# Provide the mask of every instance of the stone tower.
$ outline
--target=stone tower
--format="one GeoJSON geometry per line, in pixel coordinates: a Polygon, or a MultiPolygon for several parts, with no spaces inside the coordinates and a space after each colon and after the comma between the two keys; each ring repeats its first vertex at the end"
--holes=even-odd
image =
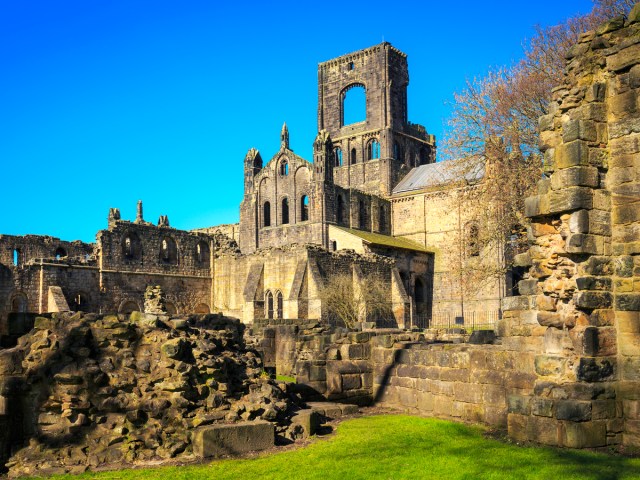
{"type": "Polygon", "coordinates": [[[334,180],[337,185],[347,188],[354,188],[373,194],[389,196],[394,186],[411,168],[435,161],[435,137],[428,134],[423,126],[409,123],[407,112],[407,88],[409,79],[406,55],[387,42],[318,64],[318,131],[327,130],[333,142],[335,150],[334,180]],[[362,121],[345,125],[345,100],[355,88],[364,89],[366,118],[362,121]]]}

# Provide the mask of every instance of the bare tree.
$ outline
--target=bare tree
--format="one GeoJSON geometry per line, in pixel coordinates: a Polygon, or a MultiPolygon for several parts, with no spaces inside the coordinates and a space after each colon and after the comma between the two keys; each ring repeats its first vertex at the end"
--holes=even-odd
{"type": "Polygon", "coordinates": [[[319,296],[330,317],[341,320],[349,328],[354,328],[357,322],[367,319],[376,319],[380,317],[386,318],[392,315],[392,311],[389,290],[381,279],[375,276],[367,276],[355,282],[353,274],[338,274],[330,276],[325,285],[319,289],[319,296]]]}

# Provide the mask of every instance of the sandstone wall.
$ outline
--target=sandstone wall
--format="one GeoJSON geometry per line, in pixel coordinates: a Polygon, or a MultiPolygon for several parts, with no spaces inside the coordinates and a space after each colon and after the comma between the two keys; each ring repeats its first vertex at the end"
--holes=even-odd
{"type": "Polygon", "coordinates": [[[619,17],[584,35],[568,54],[566,83],[555,89],[550,114],[540,119],[541,141],[548,178],[539,182],[538,195],[526,200],[526,213],[532,220],[531,234],[533,245],[527,254],[519,258],[521,264],[530,265],[529,278],[521,282],[523,296],[510,305],[511,319],[505,323],[506,344],[536,351],[534,364],[537,377],[533,394],[522,397],[520,407],[509,410],[509,432],[517,438],[532,438],[532,424],[543,425],[548,435],[547,442],[583,446],[598,446],[615,443],[631,447],[640,445],[640,419],[637,406],[640,399],[640,345],[638,341],[640,300],[640,168],[640,5],[636,5],[627,19],[619,17]],[[568,409],[562,404],[565,398],[574,400],[568,409]],[[543,411],[534,411],[532,405],[545,404],[543,411]]]}
{"type": "Polygon", "coordinates": [[[433,275],[433,314],[435,318],[444,315],[462,315],[462,311],[469,314],[473,312],[497,312],[500,308],[501,299],[511,294],[506,279],[500,280],[478,281],[473,285],[466,279],[460,276],[460,262],[483,262],[485,271],[494,271],[502,260],[498,251],[488,248],[476,257],[470,257],[468,252],[469,226],[473,218],[470,211],[465,205],[466,200],[462,190],[456,187],[455,182],[442,186],[409,193],[395,195],[392,200],[392,213],[393,235],[410,239],[434,252],[435,264],[433,275]]]}
{"type": "Polygon", "coordinates": [[[77,473],[105,465],[118,466],[172,458],[191,454],[193,434],[199,426],[245,420],[263,419],[276,424],[278,435],[285,435],[291,414],[296,410],[285,393],[273,381],[263,378],[261,357],[244,346],[243,327],[238,321],[215,315],[180,317],[147,315],[135,312],[130,315],[52,314],[36,318],[34,330],[20,339],[18,346],[0,351],[0,421],[5,427],[0,434],[0,461],[6,462],[11,476],[72,472],[77,473]]]}

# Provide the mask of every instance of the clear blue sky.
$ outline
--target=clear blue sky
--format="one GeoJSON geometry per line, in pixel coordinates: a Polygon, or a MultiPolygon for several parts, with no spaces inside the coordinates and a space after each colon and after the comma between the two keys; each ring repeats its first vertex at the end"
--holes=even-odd
{"type": "Polygon", "coordinates": [[[463,88],[465,79],[483,75],[489,66],[505,65],[519,58],[523,39],[532,34],[534,25],[549,25],[592,8],[589,0],[537,0],[533,2],[492,1],[340,2],[237,1],[89,0],[0,0],[0,163],[2,174],[0,234],[47,234],[70,240],[94,241],[95,232],[105,227],[109,207],[120,207],[124,219],[134,219],[136,200],[143,199],[146,219],[155,222],[160,214],[167,214],[173,227],[188,229],[238,221],[238,211],[243,192],[243,157],[250,147],[258,148],[266,162],[279,148],[279,131],[284,120],[289,126],[292,149],[310,161],[316,129],[317,63],[386,40],[409,55],[409,119],[440,137],[453,93],[463,88]]]}

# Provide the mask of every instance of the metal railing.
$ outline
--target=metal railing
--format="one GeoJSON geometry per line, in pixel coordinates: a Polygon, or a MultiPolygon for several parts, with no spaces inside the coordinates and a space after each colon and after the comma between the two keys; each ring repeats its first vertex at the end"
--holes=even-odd
{"type": "Polygon", "coordinates": [[[458,312],[435,312],[431,314],[419,315],[414,315],[414,327],[425,329],[430,329],[447,330],[455,328],[461,328],[468,331],[487,329],[494,329],[497,323],[502,317],[502,310],[493,310],[491,311],[474,311],[462,313],[458,312]]]}

